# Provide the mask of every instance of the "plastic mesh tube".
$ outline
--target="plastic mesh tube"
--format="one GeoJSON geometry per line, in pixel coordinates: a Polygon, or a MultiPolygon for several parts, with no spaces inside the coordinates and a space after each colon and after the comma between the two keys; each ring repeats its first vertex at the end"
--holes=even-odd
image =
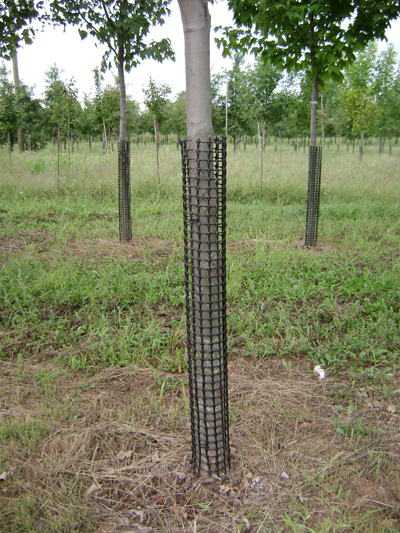
{"type": "Polygon", "coordinates": [[[320,200],[321,172],[322,162],[322,147],[317,147],[309,146],[309,166],[308,185],[307,208],[306,224],[305,247],[315,247],[317,243],[318,231],[320,200]]]}
{"type": "Polygon", "coordinates": [[[126,141],[119,141],[118,148],[118,179],[119,201],[119,233],[120,241],[125,242],[129,242],[132,237],[131,205],[130,167],[130,143],[126,141]]]}
{"type": "Polygon", "coordinates": [[[182,142],[183,203],[184,227],[187,346],[188,350],[193,470],[198,475],[202,472],[219,474],[228,472],[230,462],[228,410],[227,341],[226,310],[226,140],[212,139],[207,142],[182,142]]]}

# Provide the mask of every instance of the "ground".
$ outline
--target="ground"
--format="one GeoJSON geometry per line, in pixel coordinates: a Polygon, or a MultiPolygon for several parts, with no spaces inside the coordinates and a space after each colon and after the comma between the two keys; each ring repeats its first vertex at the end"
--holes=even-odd
{"type": "MultiPolygon", "coordinates": [[[[397,408],[393,402],[400,387],[400,377],[393,371],[382,377],[384,388],[362,374],[349,376],[328,372],[322,381],[315,375],[311,361],[296,358],[263,360],[236,356],[229,361],[231,468],[226,475],[194,479],[190,465],[191,454],[188,379],[184,372],[166,373],[147,366],[130,365],[123,368],[107,368],[101,371],[72,371],[53,359],[50,354],[30,359],[25,357],[0,360],[0,454],[4,471],[0,473],[0,531],[27,531],[44,532],[93,531],[104,533],[143,531],[177,532],[268,531],[397,531],[400,523],[400,426],[397,408]]],[[[79,254],[128,256],[134,260],[170,254],[176,245],[172,242],[136,241],[130,245],[98,240],[93,242],[68,243],[64,254],[79,254]]],[[[30,253],[26,241],[21,236],[2,242],[2,249],[30,253]]],[[[42,254],[51,252],[41,235],[42,254]]]]}

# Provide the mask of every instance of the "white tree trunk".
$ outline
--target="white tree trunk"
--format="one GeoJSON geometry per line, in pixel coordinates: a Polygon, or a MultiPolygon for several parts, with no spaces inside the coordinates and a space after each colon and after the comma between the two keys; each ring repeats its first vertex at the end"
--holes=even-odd
{"type": "Polygon", "coordinates": [[[124,48],[122,44],[119,48],[118,75],[119,84],[120,92],[120,122],[119,141],[126,141],[127,131],[127,115],[126,92],[125,78],[124,67],[124,48]]]}
{"type": "Polygon", "coordinates": [[[181,14],[185,38],[186,91],[187,129],[188,139],[193,140],[197,139],[206,140],[213,137],[211,94],[210,69],[210,17],[206,0],[178,0],[181,14]]]}
{"type": "Polygon", "coordinates": [[[318,94],[318,78],[315,76],[313,76],[311,106],[311,111],[310,134],[310,146],[317,146],[316,132],[317,134],[317,116],[318,94]]]}

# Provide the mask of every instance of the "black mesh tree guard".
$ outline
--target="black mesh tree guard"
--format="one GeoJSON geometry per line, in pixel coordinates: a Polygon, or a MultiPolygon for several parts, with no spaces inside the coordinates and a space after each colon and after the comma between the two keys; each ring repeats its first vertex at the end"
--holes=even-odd
{"type": "Polygon", "coordinates": [[[119,200],[119,233],[120,241],[125,242],[129,242],[132,237],[131,205],[130,167],[130,143],[126,141],[119,141],[118,148],[118,178],[119,200]]]}
{"type": "Polygon", "coordinates": [[[186,308],[192,442],[192,464],[195,474],[206,473],[226,473],[230,465],[228,406],[227,347],[226,303],[226,139],[204,142],[182,141],[183,202],[185,266],[186,308]]]}
{"type": "Polygon", "coordinates": [[[306,225],[305,244],[306,247],[315,247],[317,243],[320,200],[321,172],[322,162],[322,147],[310,146],[309,149],[309,165],[308,184],[307,207],[306,225]]]}

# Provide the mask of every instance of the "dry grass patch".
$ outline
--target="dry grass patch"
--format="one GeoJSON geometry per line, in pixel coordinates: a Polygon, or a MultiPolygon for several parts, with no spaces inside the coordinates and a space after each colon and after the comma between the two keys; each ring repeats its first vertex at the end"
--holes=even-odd
{"type": "MultiPolygon", "coordinates": [[[[91,531],[110,533],[138,531],[188,532],[251,531],[302,531],[301,525],[308,527],[308,531],[396,531],[400,514],[399,494],[400,426],[395,406],[371,388],[366,392],[330,376],[323,382],[316,381],[307,365],[298,361],[260,363],[238,360],[230,364],[230,381],[232,468],[228,476],[197,479],[192,476],[190,466],[190,430],[186,375],[171,375],[131,366],[123,369],[109,369],[95,375],[68,372],[50,362],[33,365],[27,362],[1,363],[0,444],[1,503],[0,530],[9,532],[30,531],[52,532],[91,531]]],[[[392,383],[393,391],[398,384],[395,378],[392,383]]]]}

